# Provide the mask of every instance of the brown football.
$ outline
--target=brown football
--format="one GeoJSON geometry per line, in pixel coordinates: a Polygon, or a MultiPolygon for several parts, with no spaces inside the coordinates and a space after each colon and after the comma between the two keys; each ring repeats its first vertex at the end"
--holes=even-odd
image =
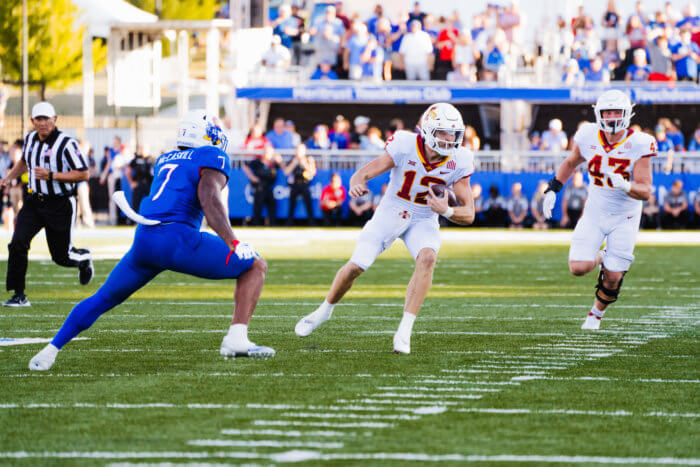
{"type": "Polygon", "coordinates": [[[448,205],[452,207],[458,206],[457,200],[453,190],[445,185],[441,184],[434,184],[430,186],[432,193],[436,196],[442,198],[447,192],[448,200],[448,205]]]}

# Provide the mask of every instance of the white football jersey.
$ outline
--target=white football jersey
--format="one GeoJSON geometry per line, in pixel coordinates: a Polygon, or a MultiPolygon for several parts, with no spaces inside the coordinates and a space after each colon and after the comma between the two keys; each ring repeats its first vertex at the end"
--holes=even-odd
{"type": "Polygon", "coordinates": [[[588,199],[586,203],[586,208],[594,207],[610,214],[624,213],[642,210],[642,201],[634,199],[624,192],[613,188],[608,175],[615,172],[621,174],[626,180],[633,181],[633,172],[635,164],[640,159],[657,155],[657,147],[655,138],[650,135],[628,129],[624,138],[614,145],[610,145],[606,140],[602,131],[595,123],[584,123],[574,136],[574,140],[578,146],[581,154],[587,162],[589,179],[588,199]]]}
{"type": "Polygon", "coordinates": [[[422,139],[420,135],[412,132],[400,130],[387,140],[385,151],[394,161],[395,165],[390,174],[390,182],[386,193],[380,204],[389,204],[409,211],[414,218],[438,217],[427,205],[427,196],[430,185],[439,184],[450,186],[463,178],[468,177],[475,171],[474,154],[466,148],[462,147],[456,150],[455,155],[446,157],[436,164],[428,164],[422,139]]]}

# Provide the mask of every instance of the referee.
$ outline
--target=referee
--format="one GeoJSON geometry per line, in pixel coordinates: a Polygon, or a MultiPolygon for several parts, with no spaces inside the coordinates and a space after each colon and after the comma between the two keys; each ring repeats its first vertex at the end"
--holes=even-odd
{"type": "Polygon", "coordinates": [[[56,114],[53,106],[48,102],[38,102],[32,109],[32,122],[35,130],[25,136],[22,158],[8,173],[3,182],[4,187],[22,174],[28,172],[27,196],[22,208],[18,213],[14,234],[10,244],[6,283],[7,291],[14,291],[14,295],[2,305],[16,307],[31,306],[25,295],[25,279],[28,263],[28,252],[32,240],[44,227],[50,253],[54,262],[63,267],[77,267],[79,271],[79,280],[82,285],[88,284],[94,274],[90,250],[73,248],[72,233],[76,216],[76,184],[89,179],[88,168],[75,140],[56,128],[56,114]]]}

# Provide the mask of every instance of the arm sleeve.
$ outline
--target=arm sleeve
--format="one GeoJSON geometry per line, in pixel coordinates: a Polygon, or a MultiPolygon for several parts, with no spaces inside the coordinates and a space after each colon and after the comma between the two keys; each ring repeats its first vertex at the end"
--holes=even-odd
{"type": "Polygon", "coordinates": [[[220,149],[212,146],[208,146],[200,149],[201,153],[196,156],[200,159],[199,169],[200,173],[203,168],[208,168],[217,170],[224,174],[228,180],[231,169],[230,160],[227,154],[220,149]]]}
{"type": "Polygon", "coordinates": [[[76,142],[73,139],[69,140],[64,149],[62,157],[63,157],[64,163],[66,165],[72,170],[87,170],[88,168],[84,158],[80,151],[76,142]]]}

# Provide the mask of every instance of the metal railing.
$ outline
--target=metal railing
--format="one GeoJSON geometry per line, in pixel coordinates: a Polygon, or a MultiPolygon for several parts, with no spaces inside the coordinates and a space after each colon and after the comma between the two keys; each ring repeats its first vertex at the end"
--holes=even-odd
{"type": "MultiPolygon", "coordinates": [[[[478,172],[530,172],[553,173],[569,153],[565,152],[527,151],[479,151],[474,154],[478,172]]],[[[330,149],[326,150],[307,150],[307,155],[313,156],[318,168],[332,170],[355,169],[384,153],[380,150],[347,150],[330,149]]],[[[676,152],[670,151],[659,154],[652,159],[652,168],[654,172],[673,173],[700,173],[700,151],[686,152],[676,152]]],[[[262,155],[263,150],[235,150],[230,154],[233,168],[240,168],[244,163],[262,155]]],[[[286,162],[295,155],[295,149],[280,149],[276,151],[286,162]]]]}

